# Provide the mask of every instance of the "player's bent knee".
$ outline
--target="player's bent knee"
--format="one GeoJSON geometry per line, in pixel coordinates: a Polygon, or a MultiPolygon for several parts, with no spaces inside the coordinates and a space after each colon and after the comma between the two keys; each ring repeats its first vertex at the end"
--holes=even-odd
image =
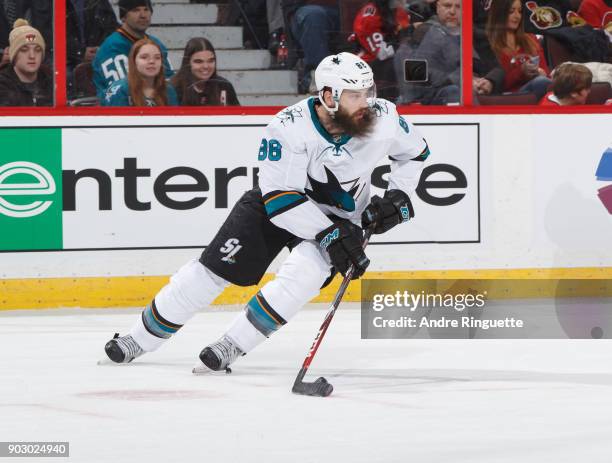
{"type": "Polygon", "coordinates": [[[159,310],[162,315],[178,323],[185,317],[189,317],[194,313],[208,306],[221,292],[228,283],[207,269],[197,260],[193,260],[185,265],[170,279],[170,283],[162,289],[155,299],[159,310]]]}

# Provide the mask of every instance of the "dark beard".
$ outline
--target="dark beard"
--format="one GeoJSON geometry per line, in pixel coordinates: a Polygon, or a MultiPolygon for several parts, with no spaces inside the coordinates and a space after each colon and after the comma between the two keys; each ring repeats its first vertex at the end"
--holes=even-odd
{"type": "Polygon", "coordinates": [[[340,107],[333,118],[334,122],[342,131],[344,133],[350,136],[361,137],[370,134],[373,128],[375,120],[374,111],[371,109],[364,110],[363,118],[356,118],[357,113],[350,115],[340,107]]]}

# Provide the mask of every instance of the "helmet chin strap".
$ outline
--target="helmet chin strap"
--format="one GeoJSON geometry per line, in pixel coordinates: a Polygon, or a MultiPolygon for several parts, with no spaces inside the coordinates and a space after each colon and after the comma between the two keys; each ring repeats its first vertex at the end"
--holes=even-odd
{"type": "Polygon", "coordinates": [[[332,94],[332,98],[335,104],[334,107],[330,107],[325,103],[324,96],[324,89],[319,91],[319,99],[321,103],[328,112],[331,117],[334,118],[336,113],[339,108],[339,103],[341,91],[339,92],[335,89],[331,90],[332,94]],[[333,93],[338,93],[337,97],[333,93]]]}

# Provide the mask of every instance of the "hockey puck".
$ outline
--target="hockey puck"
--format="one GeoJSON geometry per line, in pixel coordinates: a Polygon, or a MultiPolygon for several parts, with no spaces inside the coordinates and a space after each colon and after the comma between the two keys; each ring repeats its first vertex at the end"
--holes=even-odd
{"type": "Polygon", "coordinates": [[[318,395],[325,397],[328,397],[333,391],[333,387],[324,377],[320,377],[313,383],[317,385],[317,391],[318,395]]]}

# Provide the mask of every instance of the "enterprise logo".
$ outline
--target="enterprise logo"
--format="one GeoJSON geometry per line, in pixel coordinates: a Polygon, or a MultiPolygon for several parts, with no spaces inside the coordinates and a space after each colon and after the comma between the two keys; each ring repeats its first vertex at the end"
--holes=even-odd
{"type": "MultiPolygon", "coordinates": [[[[603,154],[597,169],[596,172],[597,181],[612,181],[612,148],[608,148],[603,154]]],[[[612,185],[608,185],[598,190],[598,196],[610,214],[612,214],[612,185]]]]}
{"type": "Polygon", "coordinates": [[[56,184],[51,174],[43,167],[34,163],[21,161],[0,165],[0,213],[9,217],[22,218],[37,216],[47,210],[54,201],[36,200],[29,197],[55,194],[56,184]]]}

